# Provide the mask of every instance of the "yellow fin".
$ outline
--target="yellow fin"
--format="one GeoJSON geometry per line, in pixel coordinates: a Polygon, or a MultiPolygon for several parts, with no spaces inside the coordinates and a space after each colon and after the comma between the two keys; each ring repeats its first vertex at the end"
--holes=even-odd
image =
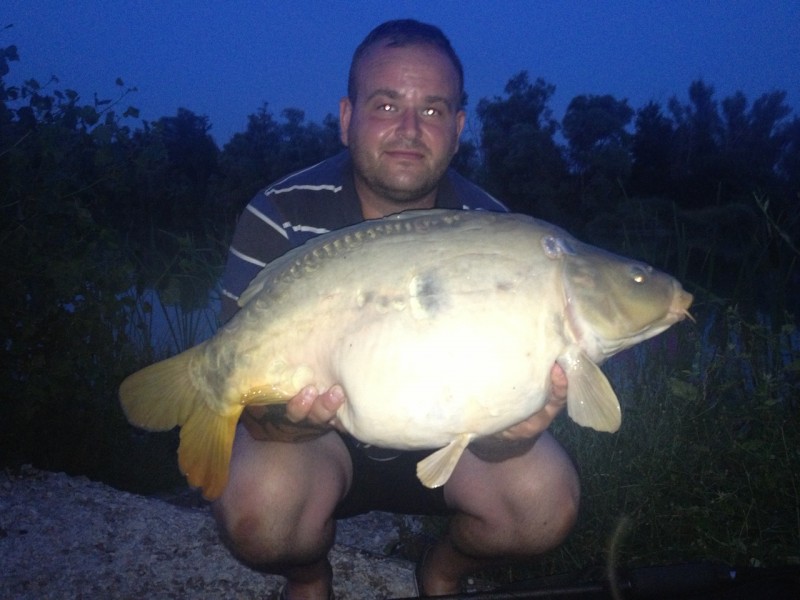
{"type": "Polygon", "coordinates": [[[197,406],[204,403],[204,399],[191,380],[189,366],[193,357],[200,353],[204,344],[201,344],[170,358],[151,365],[127,377],[120,386],[120,401],[126,416],[133,425],[154,431],[165,431],[179,425],[183,425],[197,406]]]}
{"type": "Polygon", "coordinates": [[[621,422],[621,410],[618,399],[610,384],[600,368],[590,359],[578,350],[567,354],[557,361],[566,373],[568,382],[568,390],[567,407],[569,416],[578,424],[589,427],[599,431],[614,432],[619,429],[621,422]]]}
{"type": "Polygon", "coordinates": [[[202,488],[203,496],[210,501],[221,495],[228,481],[229,465],[236,428],[241,410],[229,415],[221,415],[204,405],[192,414],[181,430],[178,457],[181,471],[186,477],[190,485],[202,488]]]}
{"type": "Polygon", "coordinates": [[[464,451],[474,437],[474,434],[461,434],[446,446],[438,450],[421,461],[417,465],[417,475],[420,481],[428,488],[436,488],[445,484],[450,477],[464,451]]]}
{"type": "Polygon", "coordinates": [[[229,465],[236,425],[242,410],[242,405],[233,404],[225,414],[213,410],[207,398],[192,381],[190,375],[190,363],[202,350],[203,343],[173,357],[149,366],[133,374],[124,380],[120,387],[120,401],[126,416],[132,424],[153,431],[165,431],[181,425],[180,442],[178,454],[180,468],[192,486],[201,487],[206,498],[213,499],[221,494],[227,482],[229,465]]]}

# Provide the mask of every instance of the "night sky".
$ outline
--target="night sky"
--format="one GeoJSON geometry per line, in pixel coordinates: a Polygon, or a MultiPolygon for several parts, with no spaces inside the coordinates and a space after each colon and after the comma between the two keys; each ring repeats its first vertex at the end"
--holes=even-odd
{"type": "Polygon", "coordinates": [[[137,106],[146,121],[174,115],[179,106],[209,117],[215,139],[222,146],[232,134],[245,129],[247,117],[266,103],[276,117],[286,107],[303,108],[308,119],[320,122],[327,112],[336,114],[338,99],[345,93],[347,71],[353,49],[374,26],[390,18],[412,17],[438,25],[444,30],[463,60],[471,109],[484,97],[500,96],[508,79],[523,69],[557,87],[550,106],[559,121],[569,101],[578,94],[611,94],[638,109],[651,99],[665,104],[673,94],[686,103],[689,84],[700,77],[715,88],[717,101],[741,89],[751,102],[763,93],[779,89],[789,92],[787,101],[797,115],[800,104],[800,1],[530,1],[444,0],[420,2],[398,0],[392,3],[294,0],[290,2],[83,1],[5,0],[0,7],[0,28],[0,46],[17,45],[21,61],[13,64],[7,82],[13,84],[32,77],[44,84],[53,74],[60,79],[56,89],[74,88],[89,103],[95,92],[102,98],[115,98],[117,78],[139,89],[122,104],[137,106]]]}

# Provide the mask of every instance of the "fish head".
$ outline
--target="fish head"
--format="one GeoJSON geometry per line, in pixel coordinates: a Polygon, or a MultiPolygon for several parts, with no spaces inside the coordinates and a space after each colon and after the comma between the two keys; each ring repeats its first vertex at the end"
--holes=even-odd
{"type": "Polygon", "coordinates": [[[622,257],[570,238],[554,236],[542,243],[549,256],[556,254],[563,262],[563,277],[566,326],[578,344],[594,362],[599,363],[616,353],[660,333],[690,315],[688,309],[694,299],[674,278],[644,263],[622,257]]]}

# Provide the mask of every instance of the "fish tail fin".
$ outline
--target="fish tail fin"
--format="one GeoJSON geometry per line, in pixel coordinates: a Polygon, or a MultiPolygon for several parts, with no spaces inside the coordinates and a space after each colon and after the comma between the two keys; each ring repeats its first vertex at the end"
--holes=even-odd
{"type": "Polygon", "coordinates": [[[241,411],[226,416],[213,411],[204,406],[192,414],[181,430],[178,453],[179,467],[191,486],[202,488],[202,495],[209,500],[213,500],[221,495],[227,483],[233,443],[237,424],[241,411]]]}
{"type": "Polygon", "coordinates": [[[427,488],[436,488],[445,484],[450,477],[464,451],[474,436],[470,434],[462,434],[457,437],[449,444],[420,461],[417,465],[417,477],[427,488]]]}
{"type": "Polygon", "coordinates": [[[197,406],[205,403],[202,393],[191,380],[189,366],[193,358],[200,354],[204,343],[170,358],[148,366],[127,377],[120,386],[119,394],[122,407],[126,417],[133,425],[152,431],[165,431],[184,424],[197,406]]]}
{"type": "Polygon", "coordinates": [[[181,427],[178,455],[180,469],[192,486],[201,487],[206,498],[213,499],[221,494],[227,482],[229,465],[236,425],[242,408],[224,414],[212,409],[205,393],[195,385],[190,376],[190,362],[201,354],[204,343],[175,356],[147,367],[131,375],[123,381],[120,387],[120,401],[126,417],[134,425],[152,431],[167,431],[177,426],[181,427]]]}

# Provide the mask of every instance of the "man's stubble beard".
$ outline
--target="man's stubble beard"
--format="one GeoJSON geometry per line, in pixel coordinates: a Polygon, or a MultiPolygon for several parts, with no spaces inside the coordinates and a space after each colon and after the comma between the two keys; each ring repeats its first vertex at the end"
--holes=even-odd
{"type": "Polygon", "coordinates": [[[391,183],[391,177],[381,172],[381,165],[372,163],[368,159],[366,165],[361,165],[366,168],[359,168],[358,163],[361,159],[354,152],[355,175],[365,186],[378,196],[398,205],[406,205],[413,204],[419,200],[437,189],[452,159],[451,155],[434,165],[432,169],[411,186],[399,186],[391,183]]]}

